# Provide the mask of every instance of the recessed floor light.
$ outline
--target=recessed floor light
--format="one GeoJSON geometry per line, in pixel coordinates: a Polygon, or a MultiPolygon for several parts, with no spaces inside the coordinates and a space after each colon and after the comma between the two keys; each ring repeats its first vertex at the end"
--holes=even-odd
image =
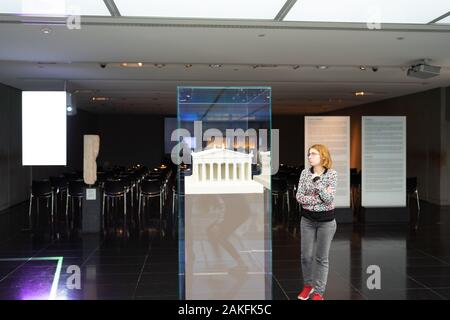
{"type": "Polygon", "coordinates": [[[321,66],[317,66],[318,69],[320,70],[324,70],[328,68],[328,66],[322,65],[321,66]]]}

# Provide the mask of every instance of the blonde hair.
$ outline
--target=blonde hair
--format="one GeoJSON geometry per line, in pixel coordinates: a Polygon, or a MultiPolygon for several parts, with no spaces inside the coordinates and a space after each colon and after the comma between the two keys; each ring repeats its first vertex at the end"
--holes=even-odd
{"type": "Polygon", "coordinates": [[[308,154],[312,148],[318,151],[320,155],[321,161],[321,165],[326,168],[328,169],[332,168],[332,164],[333,164],[329,150],[325,145],[319,144],[315,144],[308,149],[308,154]]]}

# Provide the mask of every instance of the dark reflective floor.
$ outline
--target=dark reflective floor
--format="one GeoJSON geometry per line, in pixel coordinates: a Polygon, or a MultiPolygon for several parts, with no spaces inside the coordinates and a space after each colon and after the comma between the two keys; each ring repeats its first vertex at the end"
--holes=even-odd
{"type": "MultiPolygon", "coordinates": [[[[73,235],[69,238],[52,239],[44,234],[38,236],[25,232],[14,233],[15,228],[20,228],[22,216],[26,209],[26,204],[0,214],[1,235],[0,244],[0,299],[46,299],[50,297],[57,299],[179,299],[178,270],[178,241],[169,235],[162,238],[158,232],[147,232],[139,236],[132,236],[128,239],[113,236],[103,237],[85,234],[73,235]],[[80,289],[70,287],[77,284],[72,266],[78,266],[81,272],[80,289]]],[[[450,299],[450,258],[449,209],[432,206],[423,203],[419,228],[416,232],[406,224],[389,224],[365,225],[340,224],[332,244],[330,256],[330,271],[325,299],[450,299]],[[378,265],[381,271],[381,290],[369,290],[366,284],[368,276],[367,267],[371,265],[378,265]]],[[[298,225],[295,220],[289,228],[283,227],[273,231],[273,299],[295,299],[302,285],[298,225]]]]}

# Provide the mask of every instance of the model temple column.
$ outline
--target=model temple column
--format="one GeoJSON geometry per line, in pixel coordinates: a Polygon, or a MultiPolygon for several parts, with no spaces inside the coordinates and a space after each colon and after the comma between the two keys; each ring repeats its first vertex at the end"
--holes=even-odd
{"type": "Polygon", "coordinates": [[[197,167],[199,166],[197,164],[193,164],[192,167],[192,173],[193,179],[198,181],[199,180],[198,169],[197,167]]]}
{"type": "Polygon", "coordinates": [[[201,164],[202,170],[202,180],[205,181],[206,181],[206,163],[202,162],[201,164]]]}
{"type": "Polygon", "coordinates": [[[229,180],[229,162],[227,161],[225,161],[225,179],[223,180],[229,180]]]}

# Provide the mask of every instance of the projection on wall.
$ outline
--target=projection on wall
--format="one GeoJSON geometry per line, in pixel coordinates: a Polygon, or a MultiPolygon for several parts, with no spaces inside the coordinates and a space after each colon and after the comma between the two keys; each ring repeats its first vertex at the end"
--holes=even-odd
{"type": "Polygon", "coordinates": [[[66,165],[66,92],[62,91],[23,91],[22,96],[22,166],[62,165],[66,165]]]}

